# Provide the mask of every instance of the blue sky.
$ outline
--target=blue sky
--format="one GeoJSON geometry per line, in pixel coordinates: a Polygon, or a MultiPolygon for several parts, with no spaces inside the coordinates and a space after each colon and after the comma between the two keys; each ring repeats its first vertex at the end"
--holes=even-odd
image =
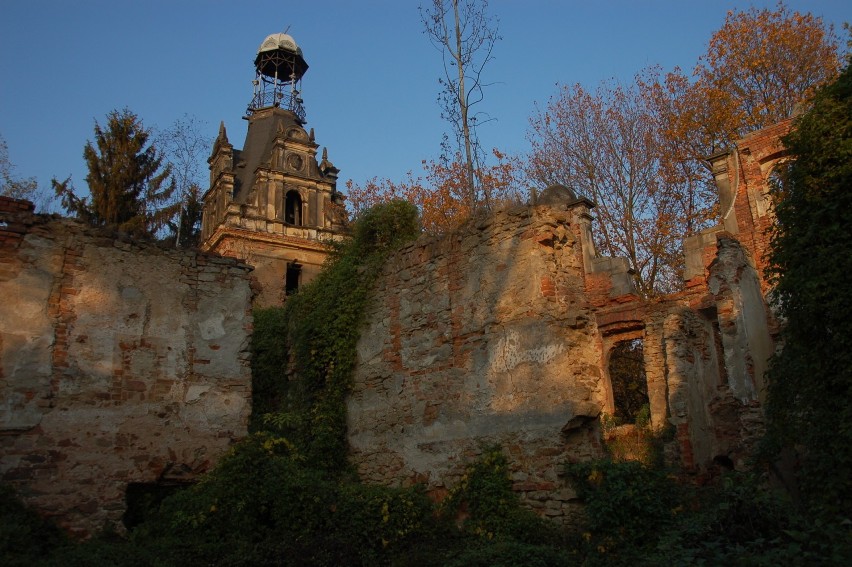
{"type": "MultiPolygon", "coordinates": [[[[438,157],[442,133],[447,129],[436,101],[442,58],[422,32],[417,0],[303,0],[299,1],[147,0],[2,0],[0,7],[0,129],[19,177],[35,176],[47,188],[51,178],[72,176],[77,189],[85,189],[85,167],[81,153],[97,119],[102,123],[109,110],[128,107],[141,117],[146,126],[165,128],[188,113],[204,123],[204,134],[213,139],[222,120],[235,147],[242,147],[246,123],[241,118],[250,99],[254,54],[266,35],[287,30],[299,44],[310,67],[302,84],[308,123],[345,179],[361,183],[374,176],[400,180],[407,171],[421,172],[420,160],[438,157]]],[[[490,0],[490,10],[498,19],[501,36],[485,78],[492,83],[480,108],[496,119],[479,130],[483,145],[512,153],[526,152],[528,120],[537,102],[544,105],[560,84],[580,83],[592,89],[605,78],[629,81],[641,68],[659,63],[666,71],[676,66],[691,70],[730,8],[776,5],[774,1],[609,0],[490,0]]],[[[842,22],[852,20],[852,8],[847,0],[787,1],[788,7],[822,16],[845,42],[842,22]]]]}

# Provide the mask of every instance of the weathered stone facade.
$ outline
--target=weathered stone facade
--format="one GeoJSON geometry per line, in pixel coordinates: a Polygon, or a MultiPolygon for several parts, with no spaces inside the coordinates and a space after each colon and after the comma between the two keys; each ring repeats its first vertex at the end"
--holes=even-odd
{"type": "Polygon", "coordinates": [[[187,480],[209,469],[234,440],[245,436],[251,401],[249,340],[252,326],[250,268],[234,261],[188,251],[168,250],[99,231],[70,220],[32,214],[32,204],[0,197],[0,293],[4,298],[0,310],[0,479],[17,487],[28,504],[81,536],[109,526],[120,529],[128,484],[187,480]]]}
{"type": "Polygon", "coordinates": [[[615,401],[608,370],[609,353],[620,341],[642,339],[652,425],[674,428],[674,439],[667,448],[668,458],[688,473],[709,473],[719,466],[742,468],[762,430],[763,375],[774,346],[775,322],[764,298],[769,286],[762,276],[772,213],[765,186],[774,163],[784,155],[778,137],[789,129],[789,123],[750,135],[729,153],[713,157],[722,204],[728,212],[724,223],[685,242],[687,272],[685,291],[653,300],[641,301],[633,291],[626,261],[598,256],[592,242],[592,204],[558,187],[546,193],[540,205],[504,211],[486,220],[472,221],[442,239],[422,238],[395,254],[385,267],[358,347],[359,361],[349,405],[349,437],[353,461],[366,481],[390,484],[424,482],[437,497],[455,484],[469,462],[487,445],[500,444],[510,459],[514,488],[531,507],[548,516],[568,520],[573,510],[573,492],[560,476],[562,463],[602,455],[599,415],[614,413],[615,401]]]}
{"type": "MultiPolygon", "coordinates": [[[[778,139],[790,127],[787,122],[742,139],[732,151],[712,157],[724,223],[686,240],[685,290],[646,302],[635,295],[625,260],[599,257],[592,242],[592,203],[558,187],[544,193],[536,205],[502,211],[470,222],[442,238],[424,237],[392,255],[379,279],[358,347],[359,361],[348,409],[351,457],[365,481],[388,484],[424,483],[437,497],[453,486],[482,448],[499,443],[509,458],[514,489],[530,507],[549,517],[568,522],[576,509],[575,496],[560,474],[565,462],[603,455],[600,415],[613,413],[616,402],[608,367],[611,353],[621,341],[641,339],[652,424],[675,429],[666,454],[686,472],[700,474],[719,466],[742,467],[762,429],[763,378],[777,326],[765,299],[770,287],[762,276],[772,216],[765,185],[775,163],[784,156],[778,139]]],[[[72,221],[34,215],[30,204],[0,197],[0,291],[8,298],[0,307],[0,477],[16,485],[30,504],[81,535],[121,521],[128,484],[184,480],[209,469],[230,443],[246,434],[251,389],[248,347],[251,329],[250,268],[232,260],[161,248],[102,233],[72,221]]],[[[332,234],[333,219],[323,216],[332,198],[333,165],[315,163],[316,144],[291,116],[274,107],[256,110],[271,156],[245,169],[222,129],[211,162],[211,187],[205,206],[205,235],[210,249],[257,261],[263,304],[279,303],[286,291],[287,269],[332,234]],[[296,150],[307,152],[308,163],[287,158],[296,150]],[[297,212],[309,225],[288,222],[297,212]]]]}
{"type": "Polygon", "coordinates": [[[363,478],[368,482],[423,481],[439,491],[454,484],[465,467],[485,445],[501,443],[517,466],[513,476],[516,489],[533,501],[548,493],[547,514],[568,514],[572,492],[560,488],[557,472],[569,443],[573,457],[587,459],[600,454],[597,417],[607,398],[600,368],[600,342],[588,300],[583,296],[584,278],[580,237],[573,220],[579,209],[558,210],[545,206],[504,211],[441,239],[421,239],[395,255],[386,266],[358,348],[359,358],[355,391],[348,403],[351,454],[363,478]],[[562,494],[561,502],[554,501],[554,493],[562,494]]]}

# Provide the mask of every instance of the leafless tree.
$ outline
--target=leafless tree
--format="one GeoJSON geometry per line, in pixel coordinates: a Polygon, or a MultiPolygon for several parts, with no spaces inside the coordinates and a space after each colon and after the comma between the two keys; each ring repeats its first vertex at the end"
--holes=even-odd
{"type": "Polygon", "coordinates": [[[212,140],[203,136],[201,132],[205,124],[194,116],[186,114],[181,118],[177,119],[170,127],[158,133],[156,137],[156,144],[162,151],[176,184],[176,199],[180,204],[179,211],[174,220],[169,223],[177,247],[187,247],[196,244],[200,233],[201,213],[201,196],[206,185],[206,160],[212,147],[212,140]]]}
{"type": "Polygon", "coordinates": [[[20,178],[15,174],[15,167],[10,160],[7,143],[4,138],[0,135],[0,195],[18,199],[25,199],[35,203],[37,210],[44,212],[50,211],[53,205],[52,196],[39,188],[35,177],[20,178]]]}
{"type": "Polygon", "coordinates": [[[439,95],[443,119],[450,123],[456,140],[456,151],[451,151],[445,138],[444,158],[447,163],[454,161],[456,152],[460,155],[465,166],[468,205],[473,207],[483,200],[488,205],[488,194],[481,186],[477,173],[484,157],[477,134],[477,126],[489,119],[487,115],[472,109],[484,99],[483,69],[493,58],[493,49],[500,37],[498,31],[499,23],[496,17],[488,15],[488,0],[433,0],[428,7],[419,7],[425,33],[442,55],[444,75],[439,81],[442,90],[439,95]]]}
{"type": "Polygon", "coordinates": [[[681,238],[685,232],[683,224],[690,221],[681,194],[663,185],[660,172],[661,164],[660,138],[646,100],[636,87],[604,82],[592,93],[579,85],[563,86],[544,111],[539,110],[531,119],[530,139],[532,150],[527,163],[527,175],[542,186],[561,183],[596,202],[596,245],[605,255],[626,257],[634,270],[637,287],[645,297],[677,288],[681,238]]]}

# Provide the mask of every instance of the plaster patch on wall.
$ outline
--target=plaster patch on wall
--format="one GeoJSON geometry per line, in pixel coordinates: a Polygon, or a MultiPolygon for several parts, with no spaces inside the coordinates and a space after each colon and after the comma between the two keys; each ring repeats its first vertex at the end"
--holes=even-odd
{"type": "Polygon", "coordinates": [[[552,343],[532,348],[523,348],[522,343],[522,338],[519,332],[513,329],[507,332],[498,342],[492,353],[491,368],[493,372],[504,372],[512,370],[522,363],[535,363],[541,365],[547,364],[557,356],[565,351],[564,343],[552,343]]]}
{"type": "Polygon", "coordinates": [[[212,314],[204,320],[198,323],[199,332],[204,340],[210,340],[220,338],[225,336],[224,322],[225,318],[225,314],[220,312],[212,314]]]}
{"type": "Polygon", "coordinates": [[[185,399],[186,403],[190,403],[197,402],[205,394],[212,388],[206,385],[192,385],[187,388],[185,399]]]}
{"type": "Polygon", "coordinates": [[[191,470],[194,476],[210,469],[233,441],[246,435],[251,389],[249,342],[251,330],[249,269],[229,260],[205,256],[192,251],[164,250],[144,242],[129,242],[78,222],[22,212],[14,235],[0,235],[0,294],[13,300],[0,303],[0,476],[21,491],[28,505],[53,517],[62,527],[81,537],[107,527],[121,531],[125,488],[131,482],[156,482],[167,465],[191,470]],[[20,230],[34,231],[19,238],[20,230]]]}

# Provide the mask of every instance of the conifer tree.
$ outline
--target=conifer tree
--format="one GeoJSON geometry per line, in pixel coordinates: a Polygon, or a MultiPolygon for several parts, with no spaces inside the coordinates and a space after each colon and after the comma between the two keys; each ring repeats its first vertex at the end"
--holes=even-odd
{"type": "Polygon", "coordinates": [[[108,115],[105,129],[96,122],[94,128],[95,140],[86,142],[83,155],[88,168],[87,182],[90,196],[78,197],[69,178],[60,183],[54,178],[52,185],[63,206],[67,211],[96,226],[106,226],[139,236],[154,236],[177,211],[179,204],[168,204],[176,186],[169,166],[161,167],[163,159],[156,147],[147,143],[152,132],[146,128],[136,114],[125,108],[121,111],[113,110],[108,115]]]}

